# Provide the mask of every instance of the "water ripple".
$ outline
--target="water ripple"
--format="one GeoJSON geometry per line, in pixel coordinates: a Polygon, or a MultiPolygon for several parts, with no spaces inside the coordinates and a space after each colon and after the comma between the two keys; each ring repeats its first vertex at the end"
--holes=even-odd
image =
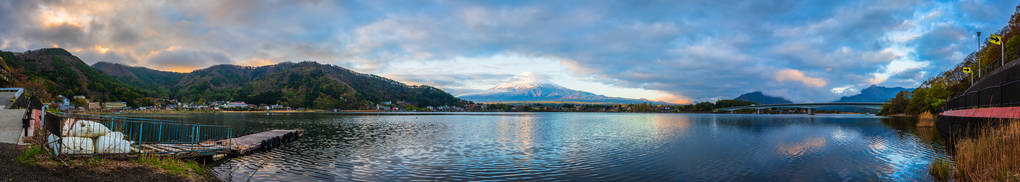
{"type": "Polygon", "coordinates": [[[254,131],[275,128],[302,128],[308,131],[305,138],[273,150],[228,160],[214,167],[214,172],[219,178],[229,181],[247,181],[249,177],[254,181],[399,181],[420,180],[465,181],[469,180],[516,181],[740,181],[838,181],[929,180],[925,168],[932,159],[944,157],[944,147],[932,131],[914,127],[909,121],[899,121],[868,116],[738,115],[674,114],[550,113],[528,113],[524,114],[410,115],[373,115],[369,116],[312,114],[218,116],[194,115],[192,119],[230,125],[240,130],[254,131]]]}

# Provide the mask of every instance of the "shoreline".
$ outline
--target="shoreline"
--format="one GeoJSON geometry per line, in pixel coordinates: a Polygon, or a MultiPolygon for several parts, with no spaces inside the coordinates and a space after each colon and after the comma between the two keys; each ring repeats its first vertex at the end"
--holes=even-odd
{"type": "Polygon", "coordinates": [[[147,160],[125,160],[101,158],[68,158],[52,157],[47,154],[32,150],[33,145],[0,144],[0,180],[11,181],[66,181],[70,179],[77,181],[107,181],[112,175],[123,181],[222,181],[212,175],[210,167],[193,161],[173,159],[165,159],[157,161],[147,160]],[[176,170],[167,170],[178,167],[185,168],[176,170]],[[192,167],[185,167],[188,165],[195,165],[192,167]]]}
{"type": "MultiPolygon", "coordinates": [[[[667,112],[651,111],[403,111],[374,110],[358,109],[349,109],[337,111],[333,111],[320,109],[308,109],[304,110],[141,110],[119,111],[81,111],[81,113],[88,113],[88,115],[125,115],[125,113],[157,113],[157,115],[168,115],[168,113],[268,113],[358,113],[381,113],[385,116],[385,113],[397,113],[397,115],[414,115],[414,113],[419,113],[419,115],[429,115],[429,113],[436,113],[436,115],[449,115],[449,113],[476,113],[480,112],[503,113],[518,113],[541,112],[582,112],[605,113],[731,113],[729,112],[695,111],[671,111],[667,112]]],[[[826,115],[866,115],[866,113],[854,112],[847,112],[839,111],[837,112],[816,112],[826,115]]],[[[805,115],[805,113],[762,113],[762,115],[805,115]]],[[[881,117],[907,117],[916,118],[917,116],[904,115],[905,113],[897,113],[897,115],[883,116],[881,117]]],[[[736,115],[742,115],[750,112],[736,112],[736,115]]]]}

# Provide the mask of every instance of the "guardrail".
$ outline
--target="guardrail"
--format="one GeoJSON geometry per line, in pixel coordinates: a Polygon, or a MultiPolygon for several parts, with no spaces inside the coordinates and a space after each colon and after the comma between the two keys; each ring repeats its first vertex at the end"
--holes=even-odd
{"type": "Polygon", "coordinates": [[[950,98],[946,104],[946,110],[964,109],[982,107],[999,107],[1020,106],[1020,65],[1020,61],[1011,61],[1004,66],[985,75],[973,85],[966,90],[963,94],[950,98]]]}
{"type": "Polygon", "coordinates": [[[19,97],[24,93],[24,89],[22,88],[0,88],[0,92],[15,92],[15,97],[19,97]]]}
{"type": "Polygon", "coordinates": [[[48,117],[46,126],[51,135],[47,138],[47,148],[56,155],[96,155],[149,153],[163,155],[185,156],[208,155],[228,152],[232,144],[232,129],[228,127],[219,125],[210,125],[164,120],[71,113],[47,113],[48,117]]]}

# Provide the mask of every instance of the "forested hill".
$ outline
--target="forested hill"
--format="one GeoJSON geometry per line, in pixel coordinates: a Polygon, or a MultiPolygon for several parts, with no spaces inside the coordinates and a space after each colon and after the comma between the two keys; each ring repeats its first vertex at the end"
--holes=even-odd
{"type": "Polygon", "coordinates": [[[756,91],[754,92],[746,93],[739,96],[732,100],[746,101],[755,103],[760,104],[788,104],[793,102],[781,97],[777,97],[769,96],[764,94],[760,91],[756,91]]]}
{"type": "Polygon", "coordinates": [[[57,48],[46,48],[21,53],[0,51],[0,55],[5,72],[9,73],[15,79],[5,83],[4,87],[25,87],[29,95],[38,96],[45,100],[52,100],[59,95],[70,97],[78,95],[83,95],[98,101],[125,101],[135,105],[151,100],[150,96],[155,96],[154,92],[125,84],[91,67],[75,56],[63,49],[57,48]]]}
{"type": "Polygon", "coordinates": [[[862,90],[859,94],[850,96],[844,96],[834,102],[884,102],[888,101],[893,98],[899,93],[905,91],[910,91],[914,90],[901,87],[885,87],[872,85],[862,90]]]}
{"type": "Polygon", "coordinates": [[[257,67],[248,67],[232,65],[219,65],[189,73],[174,86],[174,97],[190,101],[245,100],[254,104],[279,104],[317,108],[361,108],[373,103],[388,101],[405,101],[419,106],[457,105],[462,101],[439,89],[428,86],[412,86],[375,75],[358,73],[341,67],[310,62],[288,63],[257,67]]]}
{"type": "Polygon", "coordinates": [[[231,65],[218,65],[185,74],[159,71],[140,67],[131,67],[110,63],[99,63],[92,65],[105,73],[112,75],[119,80],[128,83],[143,83],[145,88],[156,90],[165,89],[167,94],[161,96],[188,101],[204,102],[209,101],[245,101],[252,104],[280,104],[295,107],[360,109],[367,108],[373,103],[388,101],[404,101],[416,106],[460,105],[462,101],[439,89],[427,86],[412,86],[375,75],[358,73],[341,67],[310,62],[292,63],[288,62],[268,66],[254,67],[231,65]]]}
{"type": "Polygon", "coordinates": [[[0,51],[0,76],[15,78],[2,83],[7,87],[22,87],[28,89],[28,94],[40,96],[45,100],[52,101],[58,94],[68,97],[83,95],[94,101],[124,101],[133,106],[145,106],[155,104],[160,98],[177,99],[184,102],[223,101],[244,101],[254,104],[279,104],[295,107],[320,108],[367,109],[374,103],[388,101],[404,103],[415,106],[463,105],[463,101],[439,89],[428,86],[412,86],[375,75],[358,73],[341,67],[312,62],[288,63],[257,67],[229,65],[219,65],[186,73],[165,72],[142,67],[133,67],[112,63],[101,62],[90,66],[66,50],[58,48],[48,48],[20,53],[0,51]]]}
{"type": "Polygon", "coordinates": [[[131,67],[113,63],[99,62],[92,65],[92,67],[108,75],[112,76],[122,82],[131,85],[155,91],[160,95],[169,95],[171,87],[182,79],[187,74],[172,72],[160,71],[142,67],[131,67]]]}

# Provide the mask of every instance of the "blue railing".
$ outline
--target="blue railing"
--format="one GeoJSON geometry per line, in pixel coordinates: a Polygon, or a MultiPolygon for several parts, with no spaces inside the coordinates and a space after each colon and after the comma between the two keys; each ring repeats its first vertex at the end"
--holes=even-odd
{"type": "Polygon", "coordinates": [[[24,93],[24,89],[22,88],[0,88],[0,92],[15,92],[15,97],[19,97],[24,93]]]}
{"type": "Polygon", "coordinates": [[[60,135],[54,135],[59,139],[50,139],[49,148],[57,154],[122,154],[145,153],[176,155],[205,155],[229,152],[232,145],[232,129],[226,126],[189,123],[167,120],[69,113],[51,113],[60,117],[60,121],[46,121],[50,122],[59,122],[60,129],[51,131],[60,131],[60,135]],[[90,139],[93,143],[91,151],[85,141],[90,139]],[[130,148],[125,149],[125,141],[130,148]]]}

